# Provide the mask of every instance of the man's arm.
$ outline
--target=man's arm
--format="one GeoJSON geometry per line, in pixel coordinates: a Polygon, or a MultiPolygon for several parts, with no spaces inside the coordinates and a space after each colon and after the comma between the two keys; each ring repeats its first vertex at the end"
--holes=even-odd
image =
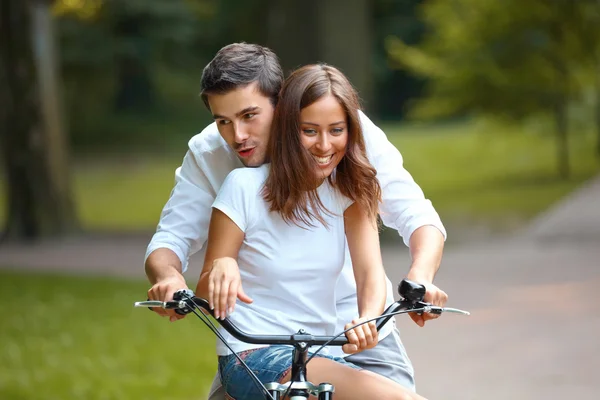
{"type": "MultiPolygon", "coordinates": [[[[157,230],[148,246],[146,253],[145,268],[146,274],[152,286],[148,292],[149,298],[164,301],[171,300],[173,293],[177,290],[187,288],[183,273],[187,268],[187,258],[200,249],[207,237],[211,206],[215,196],[205,173],[200,166],[199,154],[195,150],[192,138],[188,151],[181,166],[176,171],[176,182],[169,199],[163,209],[157,230]]],[[[161,315],[168,315],[172,321],[182,318],[171,310],[167,311],[157,308],[153,309],[161,315]]]]}
{"type": "MultiPolygon", "coordinates": [[[[446,233],[445,229],[436,210],[407,170],[403,167],[403,160],[400,153],[380,129],[361,112],[361,121],[367,147],[367,153],[370,161],[377,170],[377,176],[382,189],[382,202],[380,206],[380,215],[384,224],[389,227],[397,230],[410,250],[412,262],[407,278],[423,284],[427,287],[426,301],[430,301],[437,305],[444,305],[448,296],[432,283],[440,265],[446,233]]],[[[426,315],[424,320],[413,315],[414,320],[421,326],[430,316],[426,315]]]]}
{"type": "MultiPolygon", "coordinates": [[[[152,286],[148,292],[148,298],[152,300],[168,301],[172,299],[174,292],[180,289],[188,289],[185,279],[182,274],[181,261],[175,252],[167,248],[158,248],[151,253],[146,260],[145,265],[146,274],[152,286]]],[[[184,317],[171,310],[164,310],[161,308],[156,307],[152,309],[162,316],[168,316],[172,322],[184,317]]]]}
{"type": "MultiPolygon", "coordinates": [[[[444,238],[440,230],[428,224],[417,229],[411,234],[409,246],[412,262],[410,269],[407,275],[407,279],[424,284],[426,288],[426,293],[424,300],[435,305],[444,306],[448,298],[447,294],[432,283],[441,262],[444,243],[444,238]]],[[[434,319],[439,315],[429,313],[420,315],[413,313],[408,314],[418,326],[423,327],[427,320],[434,319]]]]}

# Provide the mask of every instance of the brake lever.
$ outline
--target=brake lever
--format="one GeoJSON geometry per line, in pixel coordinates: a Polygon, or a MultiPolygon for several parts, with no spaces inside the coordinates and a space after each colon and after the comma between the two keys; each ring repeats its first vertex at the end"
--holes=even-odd
{"type": "Polygon", "coordinates": [[[187,303],[184,301],[178,300],[180,301],[167,301],[165,302],[157,300],[147,300],[145,301],[135,302],[133,307],[146,307],[150,309],[154,308],[173,309],[177,310],[178,309],[187,307],[187,303]]]}
{"type": "Polygon", "coordinates": [[[138,302],[134,302],[134,307],[147,307],[151,311],[153,311],[152,308],[159,307],[165,309],[174,309],[175,313],[181,315],[185,315],[192,312],[192,308],[189,303],[189,299],[193,298],[194,294],[192,290],[186,289],[180,289],[173,294],[173,300],[164,302],[157,300],[150,300],[138,302]]]}
{"type": "Polygon", "coordinates": [[[426,312],[433,314],[440,315],[445,312],[447,312],[459,314],[469,316],[470,312],[456,308],[435,306],[425,302],[419,301],[414,304],[411,308],[422,309],[419,311],[415,311],[419,316],[426,312]]]}

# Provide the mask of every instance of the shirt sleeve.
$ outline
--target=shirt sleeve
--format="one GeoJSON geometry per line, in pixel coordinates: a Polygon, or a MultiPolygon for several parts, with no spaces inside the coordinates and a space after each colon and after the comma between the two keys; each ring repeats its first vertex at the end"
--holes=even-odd
{"type": "Polygon", "coordinates": [[[438,214],[430,201],[425,196],[422,190],[408,171],[404,168],[402,155],[398,150],[387,138],[384,132],[378,127],[363,113],[359,111],[364,136],[366,144],[368,158],[377,171],[377,177],[380,183],[382,191],[382,202],[380,206],[380,217],[385,225],[398,231],[407,247],[413,232],[422,226],[431,225],[439,229],[445,240],[447,236],[446,231],[438,214]]]}
{"type": "Polygon", "coordinates": [[[157,229],[146,250],[145,259],[155,250],[161,248],[166,248],[171,250],[177,255],[181,262],[183,271],[187,271],[188,257],[200,250],[207,238],[212,203],[216,197],[200,161],[201,154],[197,152],[190,141],[189,149],[185,156],[182,165],[175,171],[175,185],[162,211],[157,229]]]}
{"type": "Polygon", "coordinates": [[[353,203],[354,205],[354,200],[350,199],[350,198],[345,196],[340,193],[338,195],[339,202],[341,206],[342,210],[342,212],[345,212],[353,203]]]}
{"type": "Polygon", "coordinates": [[[242,167],[231,172],[226,178],[217,195],[212,207],[220,210],[226,215],[245,233],[250,224],[250,219],[252,215],[251,211],[256,198],[260,195],[259,190],[254,179],[254,171],[242,167]]]}

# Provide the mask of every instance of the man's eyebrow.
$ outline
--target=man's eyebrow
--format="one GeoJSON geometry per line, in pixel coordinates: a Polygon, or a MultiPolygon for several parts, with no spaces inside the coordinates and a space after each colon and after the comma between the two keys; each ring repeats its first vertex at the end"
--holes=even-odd
{"type": "MultiPolygon", "coordinates": [[[[259,106],[250,106],[236,113],[235,114],[236,117],[246,114],[250,112],[262,110],[259,106]]],[[[228,119],[227,117],[217,114],[213,114],[213,119],[228,119]]]]}
{"type": "Polygon", "coordinates": [[[257,106],[250,106],[236,113],[236,117],[238,117],[245,114],[256,111],[259,111],[261,107],[257,106]]]}

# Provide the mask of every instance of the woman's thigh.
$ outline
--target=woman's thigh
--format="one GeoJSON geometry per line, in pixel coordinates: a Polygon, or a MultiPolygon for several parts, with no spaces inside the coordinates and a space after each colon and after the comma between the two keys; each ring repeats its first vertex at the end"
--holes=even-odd
{"type": "MultiPolygon", "coordinates": [[[[290,371],[292,360],[292,348],[288,346],[270,346],[241,352],[237,354],[263,384],[274,382],[282,382],[283,378],[290,371]]],[[[225,356],[219,357],[219,372],[223,386],[227,395],[231,398],[238,400],[262,400],[266,397],[254,380],[250,376],[246,369],[234,355],[225,356]]]]}

